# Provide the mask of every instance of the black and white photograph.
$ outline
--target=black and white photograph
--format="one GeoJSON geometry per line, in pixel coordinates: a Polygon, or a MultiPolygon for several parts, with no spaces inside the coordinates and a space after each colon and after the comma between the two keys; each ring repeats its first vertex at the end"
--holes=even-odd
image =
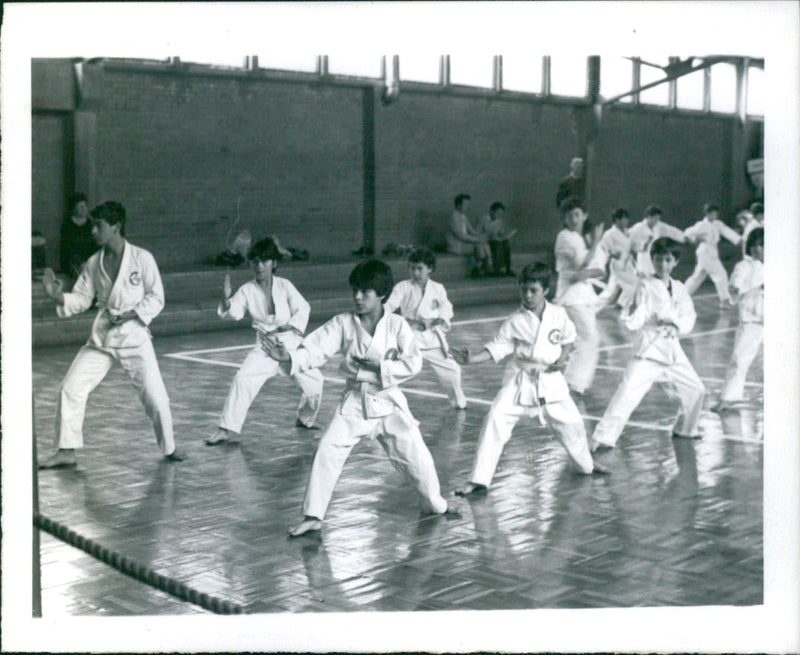
{"type": "Polygon", "coordinates": [[[2,29],[2,649],[44,652],[800,652],[800,509],[799,212],[800,8],[795,2],[566,2],[8,3],[2,29]]]}

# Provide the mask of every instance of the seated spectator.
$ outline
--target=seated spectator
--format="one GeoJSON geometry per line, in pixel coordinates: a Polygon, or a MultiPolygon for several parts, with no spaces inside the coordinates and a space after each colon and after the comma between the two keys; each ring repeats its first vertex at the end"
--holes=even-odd
{"type": "Polygon", "coordinates": [[[585,181],[583,177],[583,159],[579,157],[573,157],[570,163],[570,173],[560,182],[556,196],[555,202],[556,206],[559,210],[563,201],[571,197],[577,197],[583,199],[585,191],[585,181]]]}
{"type": "Polygon", "coordinates": [[[470,224],[465,212],[471,198],[466,194],[460,194],[455,197],[454,203],[455,207],[446,236],[448,253],[474,256],[476,263],[471,272],[471,277],[477,277],[488,274],[491,269],[491,253],[488,242],[485,236],[479,234],[470,224]]]}
{"type": "Polygon", "coordinates": [[[75,280],[80,276],[83,265],[98,248],[92,233],[92,228],[86,195],[77,192],[71,199],[69,215],[64,218],[61,226],[59,256],[61,270],[75,280]]]}
{"type": "Polygon", "coordinates": [[[492,261],[494,265],[494,275],[499,276],[513,276],[516,274],[511,270],[510,251],[510,239],[516,234],[516,230],[507,231],[504,222],[505,206],[500,202],[494,202],[490,207],[489,213],[482,218],[478,226],[478,232],[488,240],[492,261]]]}

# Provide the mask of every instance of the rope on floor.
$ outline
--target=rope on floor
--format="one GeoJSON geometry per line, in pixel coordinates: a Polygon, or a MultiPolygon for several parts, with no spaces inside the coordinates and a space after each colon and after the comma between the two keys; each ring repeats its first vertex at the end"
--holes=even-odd
{"type": "Polygon", "coordinates": [[[158,573],[145,565],[101,545],[90,538],[82,536],[61,523],[39,514],[34,514],[33,521],[35,526],[74,547],[78,548],[123,573],[141,582],[182,600],[192,603],[217,614],[244,614],[244,608],[239,605],[199,592],[176,580],[158,573]]]}

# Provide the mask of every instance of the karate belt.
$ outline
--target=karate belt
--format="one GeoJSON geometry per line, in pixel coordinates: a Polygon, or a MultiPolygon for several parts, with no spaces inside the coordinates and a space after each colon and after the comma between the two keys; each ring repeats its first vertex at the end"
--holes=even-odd
{"type": "Polygon", "coordinates": [[[518,389],[514,402],[524,407],[536,407],[539,420],[541,426],[547,426],[543,411],[543,406],[546,402],[545,398],[539,396],[538,391],[541,373],[546,370],[547,365],[529,361],[524,361],[516,360],[516,364],[520,369],[515,380],[518,389]]]}
{"type": "MultiPolygon", "coordinates": [[[[395,409],[399,406],[392,398],[380,394],[381,391],[386,391],[373,382],[365,381],[359,381],[348,377],[345,386],[345,395],[349,392],[357,394],[360,400],[364,419],[385,418],[395,413],[395,409]]],[[[370,433],[369,438],[374,438],[377,434],[370,433]]]]}

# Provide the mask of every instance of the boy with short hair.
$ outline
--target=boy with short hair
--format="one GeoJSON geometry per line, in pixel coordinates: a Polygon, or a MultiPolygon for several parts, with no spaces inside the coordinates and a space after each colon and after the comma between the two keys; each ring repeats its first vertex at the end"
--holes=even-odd
{"type": "Polygon", "coordinates": [[[376,437],[394,465],[416,489],[423,512],[441,514],[453,511],[442,496],[433,460],[399,385],[418,373],[422,365],[422,358],[412,330],[404,318],[385,310],[383,303],[392,291],[393,279],[390,267],[378,260],[368,260],[356,265],[349,277],[356,311],[339,314],[306,337],[300,347],[291,353],[273,337],[267,337],[262,344],[265,352],[292,374],[320,366],[336,354],[344,354],[339,370],[346,378],[345,392],[330,423],[321,438],[312,465],[303,505],[304,520],[289,532],[292,537],[320,530],[335,486],[346,460],[354,446],[364,437],[376,437]]]}
{"type": "Polygon", "coordinates": [[[608,278],[605,287],[598,297],[598,307],[601,308],[614,302],[622,308],[631,303],[638,281],[636,266],[631,251],[631,242],[628,232],[629,212],[623,208],[616,208],[611,215],[612,225],[603,235],[590,268],[604,268],[608,266],[608,278]]]}
{"type": "Polygon", "coordinates": [[[509,355],[514,355],[507,365],[502,386],[495,397],[489,412],[484,420],[469,481],[456,494],[465,495],[489,488],[504,447],[510,438],[514,427],[523,416],[537,416],[542,426],[547,425],[566,450],[572,467],[582,474],[605,473],[603,468],[595,466],[590,453],[583,419],[571,396],[563,373],[577,332],[564,308],[547,302],[552,272],[547,264],[537,262],[525,267],[519,277],[521,307],[505,320],[495,337],[479,353],[471,353],[468,348],[450,350],[460,364],[467,365],[490,361],[499,362],[509,355]]]}
{"type": "MultiPolygon", "coordinates": [[[[232,297],[229,274],[224,277],[223,297],[216,311],[222,319],[239,321],[249,312],[257,337],[256,343],[238,370],[227,395],[217,431],[205,440],[206,445],[217,445],[227,442],[233,434],[239,434],[251,404],[267,380],[282,372],[277,363],[266,355],[261,348],[261,342],[267,335],[279,340],[289,352],[299,346],[310,316],[310,305],[288,279],[273,275],[278,263],[283,258],[275,238],[269,237],[252,244],[247,253],[255,279],[243,284],[232,297]]],[[[303,393],[297,412],[295,427],[315,430],[314,422],[321,403],[324,381],[320,370],[313,369],[291,376],[303,393]]]]}
{"type": "Polygon", "coordinates": [[[718,248],[718,242],[722,236],[735,245],[739,244],[742,237],[729,227],[719,220],[719,206],[713,203],[706,203],[703,208],[704,216],[701,220],[685,230],[684,234],[689,241],[697,245],[696,256],[697,260],[695,270],[684,284],[689,294],[693,295],[707,277],[711,277],[716,289],[720,305],[727,305],[730,301],[730,294],[728,288],[728,275],[720,260],[718,248]]]}
{"type": "Polygon", "coordinates": [[[390,313],[399,309],[401,314],[413,329],[423,360],[431,366],[440,384],[445,390],[451,405],[457,409],[466,409],[466,399],[461,384],[461,367],[449,354],[446,334],[450,329],[453,316],[453,307],[442,284],[429,278],[436,265],[435,253],[426,248],[417,248],[407,257],[410,279],[402,281],[395,285],[389,297],[384,304],[385,311],[390,313]]]}
{"type": "Polygon", "coordinates": [[[762,223],[756,219],[752,212],[746,209],[737,213],[736,218],[736,222],[742,233],[741,241],[743,257],[747,255],[747,241],[750,234],[755,228],[763,227],[762,223]]]}
{"type": "Polygon", "coordinates": [[[636,267],[640,275],[652,275],[654,271],[650,254],[650,246],[657,238],[668,237],[680,243],[685,242],[685,235],[681,230],[663,222],[663,211],[659,206],[651,204],[644,210],[644,218],[629,229],[632,252],[636,253],[636,267]]]}
{"type": "Polygon", "coordinates": [[[654,383],[661,383],[668,395],[680,401],[681,410],[673,429],[673,436],[693,438],[697,435],[698,422],[706,389],[680,345],[679,336],[690,333],[697,317],[691,298],[682,283],[669,277],[680,257],[680,244],[666,237],[654,241],[650,249],[655,272],[654,276],[642,278],[632,304],[622,312],[621,319],[628,329],[638,333],[633,345],[634,350],[623,377],[593,435],[591,446],[593,452],[599,448],[613,448],[630,416],[654,383]]]}
{"type": "Polygon", "coordinates": [[[733,404],[743,401],[746,375],[763,342],[763,307],[764,285],[763,265],[764,257],[764,229],[759,227],[752,230],[748,235],[745,258],[736,265],[730,279],[730,288],[733,302],[739,305],[739,318],[732,357],[718,403],[712,409],[717,412],[729,410],[733,404]]]}
{"type": "Polygon", "coordinates": [[[486,237],[490,248],[494,271],[494,275],[499,277],[504,276],[512,277],[515,275],[511,268],[510,239],[516,234],[516,230],[506,231],[504,220],[505,206],[500,201],[495,201],[490,206],[489,213],[482,218],[478,225],[478,232],[486,237]]]}

